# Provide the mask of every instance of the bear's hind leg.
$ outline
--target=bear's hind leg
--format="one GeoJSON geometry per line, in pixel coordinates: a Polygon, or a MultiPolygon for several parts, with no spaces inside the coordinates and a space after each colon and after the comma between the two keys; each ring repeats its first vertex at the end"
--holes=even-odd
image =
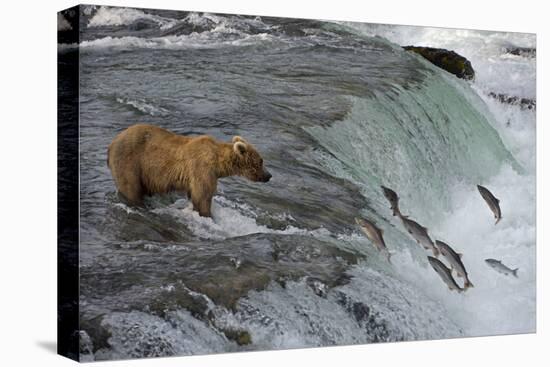
{"type": "Polygon", "coordinates": [[[143,202],[144,190],[142,186],[141,181],[137,175],[131,175],[133,176],[128,176],[120,182],[119,187],[119,193],[127,200],[130,205],[137,206],[142,206],[143,202]]]}

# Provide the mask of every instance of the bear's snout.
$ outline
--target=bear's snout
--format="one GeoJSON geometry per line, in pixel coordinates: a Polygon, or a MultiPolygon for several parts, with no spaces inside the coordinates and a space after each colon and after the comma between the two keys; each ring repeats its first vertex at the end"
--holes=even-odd
{"type": "Polygon", "coordinates": [[[272,177],[271,173],[269,171],[265,170],[264,171],[263,175],[260,181],[263,182],[268,182],[272,177]]]}

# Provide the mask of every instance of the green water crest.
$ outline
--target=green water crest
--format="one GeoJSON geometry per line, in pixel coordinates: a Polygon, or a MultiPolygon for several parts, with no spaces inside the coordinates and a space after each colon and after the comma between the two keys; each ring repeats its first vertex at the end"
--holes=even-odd
{"type": "Polygon", "coordinates": [[[477,184],[496,174],[503,164],[511,164],[517,171],[522,169],[506,148],[490,121],[491,117],[478,96],[462,81],[455,81],[440,72],[430,72],[421,84],[407,89],[397,85],[390,91],[384,93],[376,92],[374,98],[349,97],[352,106],[346,117],[328,127],[309,127],[305,129],[333,156],[321,159],[323,165],[335,176],[349,179],[362,187],[365,197],[375,205],[388,206],[380,191],[380,184],[390,187],[398,192],[404,204],[402,208],[413,208],[423,213],[416,213],[427,220],[434,221],[442,211],[447,210],[452,187],[458,183],[477,184]]]}

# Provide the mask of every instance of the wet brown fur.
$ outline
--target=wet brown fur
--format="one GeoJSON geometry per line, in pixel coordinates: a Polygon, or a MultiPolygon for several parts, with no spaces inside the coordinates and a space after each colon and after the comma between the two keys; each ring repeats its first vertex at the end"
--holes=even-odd
{"type": "Polygon", "coordinates": [[[192,202],[194,208],[202,216],[211,216],[211,200],[216,191],[218,178],[236,175],[245,177],[253,181],[267,182],[271,176],[263,166],[263,160],[254,147],[239,136],[235,136],[231,143],[221,142],[208,135],[190,137],[176,134],[156,126],[141,124],[137,124],[128,128],[115,137],[108,149],[108,165],[120,193],[133,205],[141,205],[145,195],[161,194],[173,191],[185,191],[192,202]]]}

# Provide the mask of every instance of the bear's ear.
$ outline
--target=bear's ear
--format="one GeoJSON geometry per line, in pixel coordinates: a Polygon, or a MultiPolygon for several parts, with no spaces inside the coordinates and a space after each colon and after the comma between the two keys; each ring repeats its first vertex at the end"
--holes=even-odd
{"type": "Polygon", "coordinates": [[[239,141],[244,143],[247,144],[246,140],[240,136],[234,136],[232,139],[232,143],[235,143],[239,141]]]}
{"type": "Polygon", "coordinates": [[[240,156],[241,156],[245,153],[247,149],[247,145],[243,142],[242,141],[238,141],[233,144],[233,149],[236,154],[240,156]]]}

